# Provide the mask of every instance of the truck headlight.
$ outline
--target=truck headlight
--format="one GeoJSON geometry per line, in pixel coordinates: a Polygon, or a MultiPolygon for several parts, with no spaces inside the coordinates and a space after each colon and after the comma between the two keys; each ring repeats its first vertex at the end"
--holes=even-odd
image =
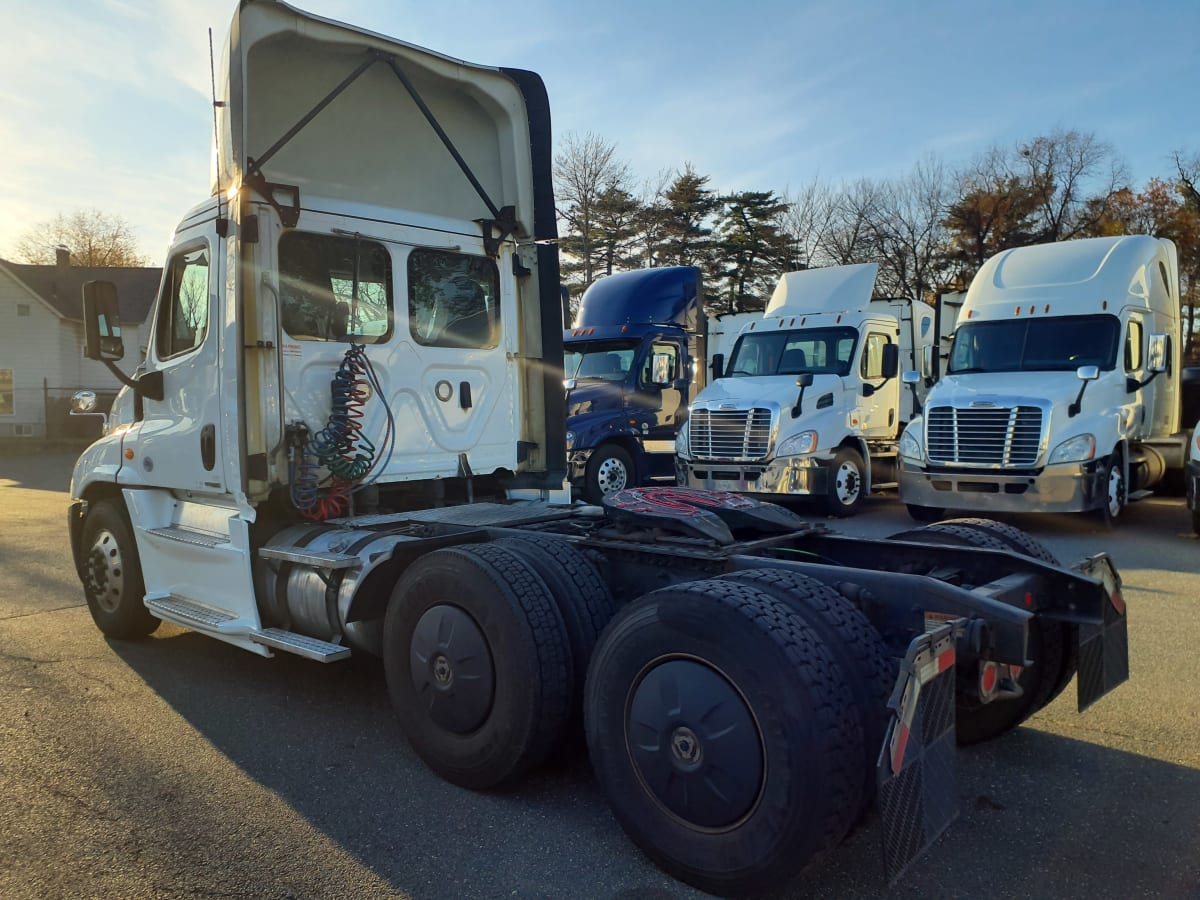
{"type": "Polygon", "coordinates": [[[675,440],[675,454],[679,456],[687,456],[689,452],[689,422],[684,422],[677,434],[675,440]]]}
{"type": "Polygon", "coordinates": [[[808,430],[792,436],[781,442],[776,451],[776,455],[780,456],[801,455],[811,453],[817,448],[818,435],[816,431],[808,430]]]}
{"type": "Polygon", "coordinates": [[[899,456],[904,459],[919,463],[924,461],[922,449],[920,443],[917,439],[911,432],[906,430],[902,435],[899,442],[898,449],[899,456]]]}
{"type": "Polygon", "coordinates": [[[568,451],[573,450],[575,444],[576,438],[575,432],[568,430],[565,435],[566,439],[566,448],[568,451]]]}
{"type": "Polygon", "coordinates": [[[1049,458],[1048,464],[1055,464],[1090,460],[1095,457],[1095,437],[1091,434],[1082,434],[1062,442],[1054,449],[1049,458]]]}

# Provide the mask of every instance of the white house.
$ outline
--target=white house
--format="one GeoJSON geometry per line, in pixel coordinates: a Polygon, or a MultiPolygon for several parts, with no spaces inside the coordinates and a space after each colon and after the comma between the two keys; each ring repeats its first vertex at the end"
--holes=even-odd
{"type": "Polygon", "coordinates": [[[0,438],[58,436],[79,431],[68,427],[67,400],[73,391],[84,388],[112,393],[120,387],[116,378],[100,363],[83,359],[82,286],[86,281],[105,280],[116,283],[120,298],[126,358],[117,365],[129,375],[143,357],[148,331],[147,318],[161,281],[161,268],[71,267],[67,251],[59,250],[57,265],[20,265],[0,259],[0,438]]]}

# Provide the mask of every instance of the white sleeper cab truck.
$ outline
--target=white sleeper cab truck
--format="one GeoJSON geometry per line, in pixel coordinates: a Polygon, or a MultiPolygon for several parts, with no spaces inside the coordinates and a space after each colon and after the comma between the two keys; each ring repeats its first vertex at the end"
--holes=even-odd
{"type": "Polygon", "coordinates": [[[924,416],[911,421],[901,441],[900,496],[917,520],[937,520],[946,509],[1017,512],[1096,512],[1109,524],[1116,522],[1128,501],[1146,496],[1168,471],[1184,466],[1187,436],[1180,432],[1180,308],[1176,249],[1170,241],[1144,236],[1121,236],[1031,246],[1005,251],[989,260],[973,280],[960,313],[945,373],[929,393],[924,416]]]}
{"type": "MultiPolygon", "coordinates": [[[[328,665],[355,653],[380,656],[400,730],[420,758],[447,781],[479,791],[519,780],[583,729],[596,776],[618,820],[639,847],[671,874],[710,891],[738,894],[776,887],[840,841],[879,795],[890,875],[901,871],[954,818],[956,793],[946,759],[956,741],[987,741],[1015,727],[1075,680],[1082,708],[1127,679],[1126,620],[1118,574],[1103,554],[1066,568],[1017,530],[980,520],[907,531],[887,540],[852,540],[809,525],[784,509],[736,495],[649,486],[617,492],[600,506],[571,505],[566,490],[562,323],[548,101],[540,78],[526,71],[473,65],[264,0],[239,2],[217,81],[217,172],[212,195],[179,224],[166,262],[147,354],[73,471],[69,530],[75,563],[94,622],[111,639],[146,638],[165,620],[262,657],[288,652],[328,665]]],[[[114,286],[94,281],[83,290],[87,356],[112,362],[124,353],[114,286]]]]}
{"type": "Polygon", "coordinates": [[[935,335],[933,306],[907,300],[871,300],[878,265],[862,264],[785,273],[761,317],[744,326],[723,365],[723,376],[701,391],[676,442],[677,481],[691,487],[732,491],[778,498],[819,498],[834,516],[852,516],[870,490],[895,486],[896,440],[924,395],[924,383],[901,389],[897,367],[929,369],[935,335]]]}

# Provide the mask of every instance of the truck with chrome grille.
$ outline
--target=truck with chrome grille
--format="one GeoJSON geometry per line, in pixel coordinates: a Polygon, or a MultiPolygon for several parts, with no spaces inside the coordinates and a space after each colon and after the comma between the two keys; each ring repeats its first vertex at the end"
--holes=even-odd
{"type": "MultiPolygon", "coordinates": [[[[216,175],[211,195],[181,222],[169,249],[146,354],[73,470],[67,529],[86,604],[98,629],[114,641],[150,639],[142,651],[189,672],[187,654],[153,634],[184,628],[264,660],[254,677],[287,678],[264,659],[283,652],[331,666],[353,655],[379,658],[399,748],[454,784],[477,791],[510,785],[585,739],[597,780],[622,828],[665,871],[709,891],[738,895],[776,888],[842,841],[873,804],[879,806],[892,875],[927,848],[955,816],[954,742],[993,739],[1017,726],[1075,681],[1082,709],[1128,677],[1125,607],[1116,570],[1102,553],[1068,568],[1018,530],[979,518],[913,529],[881,541],[840,537],[781,508],[730,493],[649,487],[616,491],[601,507],[572,502],[566,483],[562,319],[548,97],[540,77],[528,71],[475,65],[266,0],[239,0],[217,77],[216,175]]],[[[125,354],[115,284],[91,281],[84,290],[85,355],[113,366],[125,354]]],[[[337,767],[313,760],[314,774],[355,770],[355,741],[346,739],[337,767]]],[[[309,751],[275,741],[274,721],[261,721],[255,741],[282,754],[309,751]]],[[[465,817],[463,840],[487,842],[487,829],[465,817]]],[[[94,414],[95,396],[79,396],[77,412],[94,414]]],[[[378,802],[414,805],[402,790],[378,802]]],[[[603,895],[605,886],[583,882],[579,894],[603,895]]],[[[213,688],[210,702],[238,706],[213,688]]]]}
{"type": "MultiPolygon", "coordinates": [[[[988,261],[973,280],[961,310],[944,375],[928,394],[924,415],[910,422],[900,441],[900,495],[915,519],[939,519],[947,509],[999,512],[1095,512],[1107,525],[1116,523],[1128,502],[1147,496],[1169,470],[1183,468],[1188,437],[1180,428],[1180,300],[1176,249],[1170,241],[1146,236],[1119,236],[1024,247],[1003,252],[988,261]]],[[[918,381],[916,372],[904,374],[905,381],[918,381]]]]}
{"type": "Polygon", "coordinates": [[[930,373],[935,347],[935,309],[927,304],[903,299],[871,299],[878,265],[860,264],[784,273],[761,319],[743,326],[719,378],[701,392],[676,440],[677,482],[693,487],[755,494],[778,500],[801,498],[818,500],[835,516],[853,516],[870,491],[896,486],[896,441],[904,425],[911,419],[925,391],[925,379],[903,390],[897,377],[900,364],[930,373]]]}

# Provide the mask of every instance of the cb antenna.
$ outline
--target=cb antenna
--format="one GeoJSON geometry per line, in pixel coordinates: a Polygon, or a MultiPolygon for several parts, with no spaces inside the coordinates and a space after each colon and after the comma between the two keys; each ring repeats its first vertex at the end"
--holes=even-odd
{"type": "Polygon", "coordinates": [[[216,180],[218,188],[218,202],[220,202],[221,182],[220,166],[221,162],[218,135],[218,121],[217,110],[225,106],[224,101],[218,101],[215,91],[215,69],[212,27],[208,31],[208,35],[210,62],[210,79],[213,113],[214,133],[213,131],[214,160],[216,171],[216,180]]]}

